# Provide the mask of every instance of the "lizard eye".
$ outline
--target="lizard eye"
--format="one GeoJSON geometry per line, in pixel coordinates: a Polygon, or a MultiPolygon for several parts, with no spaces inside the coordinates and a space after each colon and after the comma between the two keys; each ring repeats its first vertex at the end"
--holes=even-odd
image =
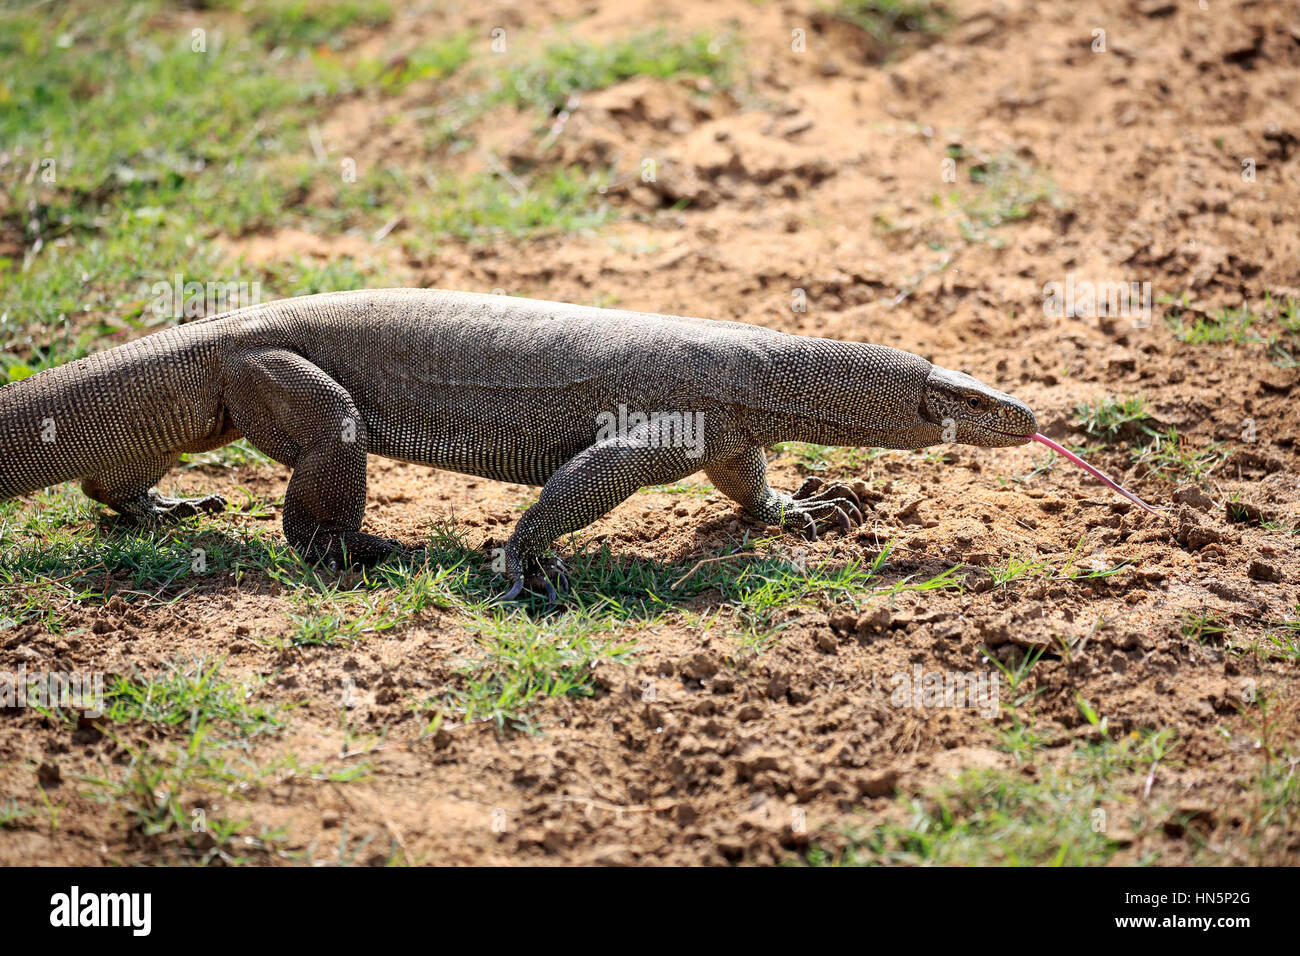
{"type": "Polygon", "coordinates": [[[981,401],[979,397],[975,396],[970,396],[967,400],[968,406],[973,410],[979,410],[981,406],[981,401]]]}

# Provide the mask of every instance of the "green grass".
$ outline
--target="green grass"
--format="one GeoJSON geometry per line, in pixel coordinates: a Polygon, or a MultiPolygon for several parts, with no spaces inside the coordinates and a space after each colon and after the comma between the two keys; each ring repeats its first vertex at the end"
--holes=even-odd
{"type": "Polygon", "coordinates": [[[474,44],[478,38],[473,33],[457,33],[418,45],[399,57],[362,57],[346,60],[331,55],[313,54],[312,62],[324,89],[333,94],[364,92],[377,89],[388,95],[400,94],[412,84],[426,81],[441,82],[457,74],[474,58],[474,44]]]}
{"type": "Polygon", "coordinates": [[[230,814],[230,808],[283,768],[253,759],[250,744],[255,737],[280,731],[284,724],[275,709],[252,702],[261,684],[231,681],[221,676],[221,661],[178,661],[156,672],[113,676],[105,690],[103,732],[125,759],[101,760],[100,773],[79,776],[81,795],[107,805],[122,815],[136,845],[147,849],[156,861],[194,865],[259,863],[281,853],[286,833],[255,824],[251,817],[230,814]],[[146,727],[148,744],[132,743],[146,727]]]}
{"type": "MultiPolygon", "coordinates": [[[[172,604],[227,573],[237,580],[244,573],[286,563],[302,563],[270,524],[241,527],[231,521],[230,514],[189,518],[153,529],[123,527],[85,497],[75,485],[65,484],[38,494],[31,506],[20,500],[0,502],[0,630],[34,622],[58,634],[65,630],[64,614],[72,605],[105,602],[120,592],[136,607],[172,604]]],[[[251,498],[247,503],[233,502],[231,506],[249,515],[265,514],[268,504],[251,498]]]]}
{"type": "Polygon", "coordinates": [[[1288,299],[1282,305],[1275,305],[1270,296],[1266,296],[1264,308],[1266,313],[1275,312],[1280,332],[1269,336],[1267,343],[1270,347],[1270,357],[1276,364],[1289,368],[1300,366],[1300,300],[1288,299]]]}
{"type": "Polygon", "coordinates": [[[1171,427],[1164,433],[1152,432],[1148,443],[1134,449],[1131,456],[1133,463],[1142,467],[1149,473],[1171,483],[1191,481],[1208,488],[1210,476],[1230,457],[1231,449],[1222,442],[1214,442],[1206,446],[1196,447],[1179,434],[1176,428],[1171,427]]]}
{"type": "Polygon", "coordinates": [[[274,461],[254,447],[245,439],[240,439],[224,446],[206,452],[182,455],[182,467],[212,467],[229,470],[253,466],[261,466],[274,465],[274,461]]]}
{"type": "Polygon", "coordinates": [[[972,242],[988,240],[991,231],[1004,224],[1030,219],[1044,208],[1059,205],[1060,201],[1057,188],[1046,175],[1034,169],[1018,158],[1010,155],[1001,155],[976,163],[969,167],[970,180],[975,188],[966,190],[959,202],[965,219],[959,224],[964,238],[972,242]]]}
{"type": "Polygon", "coordinates": [[[0,108],[0,135],[14,159],[0,171],[8,201],[0,200],[0,231],[22,244],[23,259],[0,264],[6,274],[0,294],[0,341],[10,353],[5,364],[39,369],[108,344],[123,330],[149,331],[159,323],[143,312],[153,284],[179,273],[201,281],[228,270],[214,244],[200,240],[221,231],[232,236],[281,224],[310,174],[310,163],[302,159],[305,123],[323,104],[309,64],[268,59],[260,47],[231,36],[219,54],[192,52],[189,33],[155,25],[150,17],[161,5],[145,1],[124,9],[88,4],[61,5],[54,17],[46,6],[0,13],[0,59],[6,66],[0,85],[0,103],[23,103],[23,109],[0,108]],[[26,176],[29,164],[43,157],[53,161],[54,182],[26,176]],[[184,123],[175,119],[183,105],[184,123]]]}
{"type": "Polygon", "coordinates": [[[221,678],[222,661],[195,660],[191,662],[174,662],[159,672],[145,676],[136,671],[132,676],[117,675],[106,685],[104,717],[115,724],[141,722],[172,727],[195,727],[203,723],[223,722],[243,738],[280,727],[280,720],[271,709],[250,703],[257,687],[246,684],[239,684],[221,678]]]}
{"type": "Polygon", "coordinates": [[[1078,745],[1063,759],[1041,759],[1032,777],[1019,770],[984,769],[963,771],[955,780],[929,789],[916,798],[898,798],[898,815],[906,822],[848,826],[841,833],[844,848],[834,853],[815,843],[806,856],[812,865],[965,865],[1062,866],[1105,865],[1123,845],[1118,832],[1151,830],[1159,826],[1161,812],[1138,804],[1145,773],[1156,763],[1167,759],[1171,744],[1170,732],[1161,731],[1078,745]]]}
{"type": "Polygon", "coordinates": [[[1201,644],[1211,643],[1222,644],[1231,630],[1231,623],[1220,613],[1189,609],[1184,611],[1180,617],[1180,632],[1185,639],[1201,644]]]}
{"type": "Polygon", "coordinates": [[[1249,644],[1233,646],[1233,650],[1254,655],[1259,660],[1283,660],[1300,663],[1300,603],[1293,609],[1294,617],[1268,621],[1266,630],[1260,635],[1252,635],[1248,638],[1249,644]]]}
{"type": "Polygon", "coordinates": [[[668,79],[687,77],[707,78],[719,89],[730,87],[734,81],[736,50],[732,39],[701,31],[681,38],[663,30],[653,30],[603,44],[575,41],[552,44],[536,59],[508,71],[494,94],[520,106],[533,106],[547,112],[562,107],[573,94],[607,88],[628,79],[641,76],[668,79]]]}
{"type": "Polygon", "coordinates": [[[1254,306],[1247,301],[1236,307],[1228,307],[1209,312],[1190,307],[1187,294],[1166,310],[1163,318],[1177,340],[1190,345],[1225,344],[1262,346],[1271,361],[1285,368],[1300,366],[1300,299],[1275,300],[1267,291],[1262,300],[1254,306]]]}
{"type": "Polygon", "coordinates": [[[1060,568],[1053,567],[1049,562],[1034,559],[1028,556],[1009,555],[1005,566],[989,568],[989,572],[996,586],[1003,587],[1016,581],[1042,578],[1052,581],[1079,581],[1107,577],[1115,574],[1128,565],[1127,561],[1101,568],[1083,568],[1076,564],[1086,539],[1080,537],[1069,557],[1060,568]]]}
{"type": "Polygon", "coordinates": [[[160,862],[200,866],[213,864],[236,865],[265,862],[272,856],[281,855],[286,832],[255,824],[251,818],[235,816],[217,810],[237,802],[275,768],[261,768],[245,753],[217,742],[206,723],[199,722],[180,745],[143,747],[119,742],[130,758],[124,765],[105,763],[99,775],[88,775],[81,779],[82,795],[110,807],[122,816],[136,846],[146,849],[160,862]]]}
{"type": "Polygon", "coordinates": [[[856,471],[864,469],[873,462],[890,452],[886,449],[879,448],[828,446],[802,442],[782,442],[772,447],[775,452],[792,454],[801,466],[811,471],[820,472],[832,469],[839,471],[856,471]]]}
{"type": "Polygon", "coordinates": [[[939,35],[951,25],[954,19],[947,5],[937,0],[840,0],[831,9],[832,15],[861,29],[871,36],[883,54],[890,54],[917,37],[927,38],[939,35]]]}
{"type": "Polygon", "coordinates": [[[260,0],[255,4],[244,3],[239,0],[217,0],[221,6],[246,12],[252,34],[269,47],[284,45],[297,47],[327,45],[336,49],[344,46],[347,32],[354,29],[373,29],[387,25],[393,20],[393,11],[387,0],[260,0]]]}
{"type": "Polygon", "coordinates": [[[1248,304],[1236,309],[1223,309],[1211,316],[1195,316],[1191,322],[1186,321],[1184,315],[1179,310],[1171,310],[1164,316],[1174,335],[1181,342],[1195,345],[1228,342],[1239,344],[1259,340],[1251,328],[1258,317],[1250,311],[1248,304]]]}
{"type": "Polygon", "coordinates": [[[1066,203],[1058,188],[1047,175],[1013,154],[1003,153],[991,156],[975,156],[958,147],[950,158],[964,160],[971,184],[964,188],[932,193],[931,204],[943,213],[945,219],[953,222],[961,238],[968,243],[987,243],[998,249],[1004,241],[995,231],[1006,224],[1030,219],[1049,209],[1060,208],[1066,203]]]}
{"type": "MultiPolygon", "coordinates": [[[[497,161],[489,169],[458,176],[430,177],[426,170],[389,164],[365,174],[355,186],[339,195],[342,208],[348,216],[363,214],[372,222],[401,216],[408,226],[402,233],[402,244],[411,255],[421,255],[448,239],[466,241],[518,239],[598,228],[616,216],[603,194],[610,179],[609,170],[559,166],[512,169],[497,161]]],[[[706,78],[716,90],[733,87],[737,49],[733,41],[702,32],[680,37],[658,29],[602,44],[573,40],[551,44],[535,55],[517,58],[514,53],[482,55],[464,93],[442,107],[429,133],[431,148],[438,150],[472,142],[472,130],[502,106],[531,111],[536,117],[535,136],[544,138],[556,111],[564,108],[573,94],[602,89],[635,76],[706,78]]]]}
{"type": "MultiPolygon", "coordinates": [[[[435,528],[424,556],[392,561],[370,571],[326,576],[284,546],[268,546],[267,531],[231,540],[214,529],[220,517],[189,518],[181,526],[143,533],[88,526],[70,488],[52,497],[55,530],[27,522],[34,510],[7,503],[9,551],[0,571],[0,591],[28,598],[10,602],[11,624],[56,618],[55,608],[102,602],[121,592],[134,607],[175,604],[198,587],[215,586],[253,574],[270,583],[289,604],[285,629],[252,636],[274,648],[348,645],[383,631],[418,626],[428,610],[452,610],[478,635],[485,654],[464,672],[462,683],[443,701],[448,713],[470,719],[487,718],[504,727],[536,729],[534,707],[548,697],[582,695],[591,691],[583,669],[596,659],[622,660],[631,651],[623,630],[689,618],[687,606],[704,596],[736,642],[738,659],[766,650],[790,623],[788,611],[829,602],[857,606],[910,591],[960,589],[956,567],[924,578],[889,573],[889,548],[868,563],[819,564],[802,562],[779,548],[761,553],[778,539],[741,542],[707,557],[675,564],[615,558],[607,548],[579,548],[567,561],[578,590],[560,614],[547,613],[543,600],[534,596],[512,614],[494,602],[507,584],[454,529],[435,528]],[[208,555],[206,572],[194,572],[191,547],[200,542],[208,555]]],[[[170,722],[235,720],[236,690],[216,677],[215,666],[198,663],[146,679],[137,676],[117,678],[109,692],[112,719],[170,722]]]]}
{"type": "Polygon", "coordinates": [[[596,692],[592,670],[600,661],[629,664],[635,647],[631,641],[613,642],[619,628],[614,622],[583,611],[573,611],[541,619],[501,612],[469,619],[468,625],[475,633],[482,654],[462,665],[459,686],[440,700],[427,702],[419,707],[464,721],[487,721],[502,729],[536,733],[542,728],[533,713],[538,704],[550,697],[591,697],[596,692]]]}
{"type": "Polygon", "coordinates": [[[436,553],[432,559],[420,563],[408,558],[391,561],[368,571],[332,576],[310,566],[295,555],[294,559],[263,568],[269,579],[279,584],[294,604],[289,616],[291,629],[287,637],[275,635],[264,640],[278,648],[356,643],[368,635],[418,623],[421,614],[431,609],[483,606],[486,597],[467,597],[457,586],[464,586],[468,574],[463,567],[470,555],[460,555],[455,563],[437,564],[436,553]]]}
{"type": "Polygon", "coordinates": [[[652,31],[597,45],[568,39],[526,56],[488,54],[485,39],[462,32],[415,45],[398,56],[359,56],[341,40],[392,21],[390,4],[366,0],[319,3],[290,0],[255,5],[221,2],[231,14],[207,32],[207,51],[194,52],[190,34],[165,17],[162,0],[142,0],[123,9],[82,2],[0,11],[0,136],[10,160],[0,167],[0,234],[22,252],[0,261],[0,375],[16,379],[176,321],[150,312],[152,285],[181,273],[187,280],[262,281],[266,298],[394,283],[382,262],[238,266],[211,240],[292,226],[327,235],[358,228],[372,233],[396,219],[400,242],[421,255],[445,239],[523,239],[545,233],[596,228],[614,215],[601,192],[609,176],[605,170],[545,166],[529,170],[497,168],[428,179],[429,153],[359,168],[357,182],[342,183],[336,161],[323,165],[312,158],[309,131],[346,97],[373,89],[392,96],[416,82],[447,84],[448,106],[426,121],[434,154],[451,127],[463,143],[497,106],[533,110],[542,136],[552,111],[574,93],[602,88],[635,76],[700,77],[720,89],[735,84],[736,45],[726,37],[652,31]],[[337,196],[311,205],[301,200],[325,183],[337,196]],[[299,51],[271,56],[268,46],[299,51]]]}
{"type": "Polygon", "coordinates": [[[286,262],[269,265],[262,270],[267,288],[264,297],[269,300],[288,295],[306,295],[366,288],[383,287],[383,267],[372,261],[360,263],[351,257],[346,256],[327,260],[296,257],[286,262]]]}
{"type": "MultiPolygon", "coordinates": [[[[1041,475],[1053,472],[1063,462],[1072,465],[1054,451],[1050,451],[1047,458],[1039,460],[1038,464],[1028,472],[1022,475],[1014,475],[1007,479],[1000,475],[996,478],[1001,486],[1008,487],[1011,483],[1020,484],[1029,484],[1041,475]]],[[[1106,449],[1103,444],[1072,444],[1066,443],[1065,447],[1085,460],[1091,461],[1106,449]]]]}
{"type": "Polygon", "coordinates": [[[13,544],[1,551],[0,584],[55,578],[70,586],[85,583],[102,584],[105,575],[135,589],[162,591],[174,585],[185,589],[215,572],[232,571],[241,565],[263,567],[278,563],[286,553],[263,529],[244,529],[218,525],[222,516],[204,516],[183,519],[149,530],[115,526],[111,518],[85,528],[47,529],[43,540],[13,544]],[[196,566],[196,550],[202,551],[201,562],[196,566]]]}
{"type": "Polygon", "coordinates": [[[585,173],[577,168],[559,167],[521,177],[484,173],[457,179],[446,179],[438,182],[432,196],[408,210],[415,226],[411,242],[421,245],[431,237],[450,237],[466,241],[479,241],[504,237],[520,239],[552,232],[573,232],[597,228],[613,217],[613,211],[602,196],[610,177],[604,172],[585,173]]]}
{"type": "MultiPolygon", "coordinates": [[[[898,793],[882,820],[834,826],[815,836],[802,859],[810,865],[952,865],[1097,866],[1110,864],[1121,849],[1132,846],[1127,864],[1160,865],[1170,832],[1185,834],[1190,862],[1202,865],[1282,862],[1293,853],[1291,836],[1300,814],[1300,779],[1296,774],[1296,705],[1291,699],[1262,692],[1257,703],[1242,705],[1235,731],[1253,741],[1257,764],[1236,783],[1230,805],[1212,812],[1210,819],[1194,827],[1168,797],[1152,796],[1151,781],[1183,769],[1172,728],[1135,730],[1121,735],[1108,726],[1108,720],[1076,692],[1076,703],[1090,733],[1061,750],[1058,733],[1039,731],[1033,714],[1021,711],[1040,691],[1020,693],[1039,658],[1030,656],[1015,669],[1001,668],[1014,699],[1000,702],[1006,720],[996,729],[998,748],[1014,756],[1014,767],[968,770],[914,794],[898,793]]],[[[1233,729],[1215,728],[1228,740],[1235,736],[1233,729]]]]}
{"type": "MultiPolygon", "coordinates": [[[[455,609],[471,615],[489,614],[507,584],[481,552],[468,547],[457,529],[435,528],[424,555],[397,559],[369,571],[330,576],[304,563],[269,524],[233,527],[229,515],[201,516],[144,532],[86,520],[98,511],[67,486],[49,495],[45,512],[13,501],[0,506],[1,589],[8,599],[7,627],[35,620],[59,628],[59,607],[104,601],[119,591],[140,606],[176,603],[198,588],[223,587],[254,574],[273,584],[290,601],[287,630],[257,637],[280,648],[356,643],[370,634],[410,625],[429,609],[455,609]],[[202,550],[203,566],[196,571],[194,549],[202,550]]],[[[961,589],[957,566],[922,578],[891,570],[891,545],[866,561],[808,562],[784,535],[751,540],[747,535],[712,552],[673,563],[614,557],[607,546],[587,547],[577,537],[568,543],[566,562],[578,590],[566,598],[566,606],[612,622],[654,622],[703,598],[726,612],[728,626],[763,643],[788,625],[787,611],[828,602],[858,607],[908,591],[961,589]]],[[[545,600],[534,595],[524,604],[531,614],[543,613],[545,600]]],[[[256,514],[264,505],[256,500],[243,510],[256,514]]]]}
{"type": "Polygon", "coordinates": [[[1140,425],[1151,418],[1145,398],[1131,395],[1121,399],[1107,396],[1099,399],[1093,403],[1080,402],[1076,407],[1074,421],[1091,437],[1106,443],[1115,442],[1124,431],[1133,432],[1129,425],[1140,425]]]}
{"type": "Polygon", "coordinates": [[[12,826],[35,813],[32,809],[20,806],[15,798],[10,798],[6,803],[0,804],[0,830],[12,826]]]}
{"type": "Polygon", "coordinates": [[[1143,396],[1129,396],[1124,398],[1103,397],[1092,403],[1080,402],[1076,407],[1074,421],[1090,436],[1106,446],[1123,440],[1133,443],[1129,455],[1131,462],[1146,474],[1174,484],[1193,482],[1209,488],[1210,477],[1231,456],[1231,449],[1225,443],[1215,442],[1202,446],[1194,445],[1173,426],[1161,432],[1150,426],[1153,419],[1143,396]]]}
{"type": "Polygon", "coordinates": [[[644,490],[648,492],[680,495],[685,497],[704,498],[710,497],[716,492],[709,483],[690,481],[682,481],[667,485],[659,485],[649,486],[644,490]]]}

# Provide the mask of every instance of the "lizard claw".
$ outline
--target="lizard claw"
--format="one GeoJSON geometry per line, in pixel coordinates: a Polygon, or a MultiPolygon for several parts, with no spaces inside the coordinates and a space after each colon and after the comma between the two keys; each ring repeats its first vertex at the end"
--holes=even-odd
{"type": "Polygon", "coordinates": [[[843,532],[848,533],[855,525],[843,508],[837,506],[835,509],[835,516],[843,532]]]}
{"type": "Polygon", "coordinates": [[[545,595],[548,605],[555,605],[559,599],[559,593],[567,592],[570,588],[570,582],[563,564],[558,558],[552,557],[541,559],[533,557],[523,558],[523,566],[514,575],[512,587],[498,600],[503,603],[516,600],[526,588],[532,592],[540,592],[545,595]]]}
{"type": "Polygon", "coordinates": [[[802,500],[808,498],[824,485],[824,480],[816,475],[807,477],[792,497],[796,500],[802,500]]]}
{"type": "Polygon", "coordinates": [[[503,603],[515,600],[521,592],[524,586],[524,578],[521,573],[515,580],[511,588],[498,599],[498,603],[503,603]]]}
{"type": "Polygon", "coordinates": [[[820,477],[810,476],[790,499],[794,504],[792,510],[798,517],[799,529],[807,540],[818,541],[818,531],[824,529],[825,524],[833,519],[843,533],[849,533],[864,522],[864,509],[861,499],[850,486],[842,484],[827,485],[820,477]]]}

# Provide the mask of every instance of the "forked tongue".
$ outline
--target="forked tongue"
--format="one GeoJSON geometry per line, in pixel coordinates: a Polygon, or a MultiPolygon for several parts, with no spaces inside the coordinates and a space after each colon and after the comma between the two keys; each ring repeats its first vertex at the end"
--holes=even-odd
{"type": "Polygon", "coordinates": [[[1165,513],[1149,505],[1108,477],[1099,470],[1059,444],[1039,433],[1034,433],[1031,438],[1060,454],[1089,473],[1103,483],[1127,498],[1131,501],[1147,511],[1162,517],[1168,517],[1165,513]]]}

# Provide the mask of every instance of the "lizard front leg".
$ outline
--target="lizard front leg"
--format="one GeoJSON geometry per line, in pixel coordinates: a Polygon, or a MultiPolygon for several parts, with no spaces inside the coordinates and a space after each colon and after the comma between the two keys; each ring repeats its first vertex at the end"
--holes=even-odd
{"type": "Polygon", "coordinates": [[[717,489],[740,504],[751,516],[771,524],[799,529],[809,538],[815,540],[820,525],[832,519],[846,532],[863,521],[862,503],[853,489],[843,484],[826,485],[821,478],[809,477],[794,495],[777,492],[769,486],[766,477],[766,459],[762,448],[756,446],[748,449],[736,456],[710,465],[705,470],[707,476],[717,489]]]}
{"type": "Polygon", "coordinates": [[[626,435],[603,440],[585,449],[558,469],[545,484],[536,503],[523,514],[505,546],[505,569],[513,584],[502,600],[514,600],[525,587],[542,589],[551,603],[557,599],[552,577],[564,588],[568,583],[559,559],[544,559],[545,553],[555,539],[589,525],[643,486],[672,482],[699,471],[700,459],[690,457],[684,447],[674,447],[672,427],[661,421],[651,421],[632,430],[626,435]]]}
{"type": "Polygon", "coordinates": [[[284,349],[265,347],[250,350],[233,359],[227,371],[224,402],[234,424],[258,450],[293,469],[285,499],[282,521],[286,539],[308,560],[336,568],[351,563],[371,566],[401,548],[399,542],[360,532],[366,499],[367,429],[357,407],[345,389],[307,359],[284,349]]]}

